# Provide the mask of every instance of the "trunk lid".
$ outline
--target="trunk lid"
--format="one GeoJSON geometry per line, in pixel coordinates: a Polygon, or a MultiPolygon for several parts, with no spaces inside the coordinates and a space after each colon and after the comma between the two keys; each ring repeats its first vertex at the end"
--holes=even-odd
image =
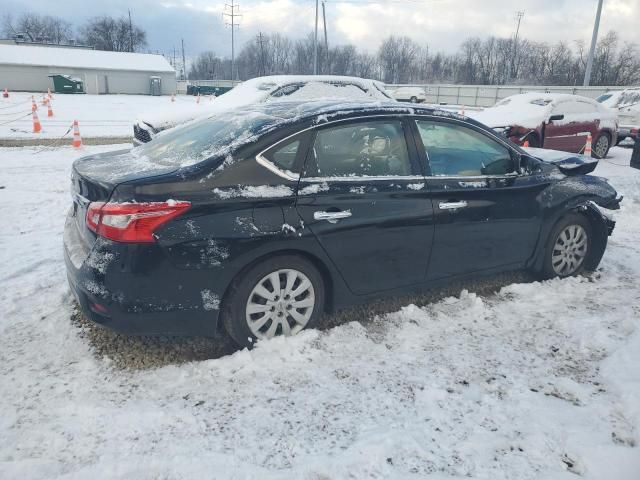
{"type": "Polygon", "coordinates": [[[90,248],[95,241],[96,235],[86,226],[86,213],[90,202],[107,202],[112,195],[115,188],[120,184],[138,179],[166,174],[178,170],[177,166],[162,165],[157,163],[146,161],[139,156],[132,155],[130,150],[119,150],[81,158],[75,161],[72,168],[71,181],[71,192],[73,204],[70,214],[75,222],[78,232],[85,247],[90,248]]]}

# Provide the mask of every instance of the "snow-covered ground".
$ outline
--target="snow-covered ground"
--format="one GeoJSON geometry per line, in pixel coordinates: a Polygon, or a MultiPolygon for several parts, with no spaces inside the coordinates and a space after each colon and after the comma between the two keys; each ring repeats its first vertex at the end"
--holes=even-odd
{"type": "Polygon", "coordinates": [[[79,121],[81,135],[88,137],[123,137],[132,136],[133,123],[139,115],[166,113],[185,114],[192,111],[204,110],[210,102],[209,97],[201,97],[200,104],[196,104],[196,98],[192,96],[178,95],[173,103],[169,96],[127,95],[75,95],[55,94],[52,101],[53,117],[47,117],[47,107],[41,104],[42,94],[34,94],[38,107],[37,113],[43,129],[39,134],[32,133],[31,102],[32,93],[10,92],[10,97],[6,99],[0,96],[0,138],[58,138],[66,132],[75,119],[79,121]]]}
{"type": "MultiPolygon", "coordinates": [[[[199,478],[336,480],[341,479],[392,479],[468,477],[482,479],[593,479],[638,480],[640,472],[640,173],[628,167],[631,150],[615,148],[595,173],[608,177],[625,197],[617,227],[599,271],[594,277],[510,285],[490,297],[464,292],[421,308],[409,305],[394,313],[354,321],[323,331],[308,331],[295,338],[262,342],[252,351],[239,351],[227,357],[147,369],[122,369],[91,342],[78,325],[69,321],[74,307],[66,283],[62,252],[62,228],[69,203],[69,166],[78,153],[69,148],[42,151],[27,149],[0,149],[0,217],[5,225],[0,234],[0,479],[166,479],[199,478]]],[[[85,152],[104,151],[111,147],[87,147],[85,152]]]]}

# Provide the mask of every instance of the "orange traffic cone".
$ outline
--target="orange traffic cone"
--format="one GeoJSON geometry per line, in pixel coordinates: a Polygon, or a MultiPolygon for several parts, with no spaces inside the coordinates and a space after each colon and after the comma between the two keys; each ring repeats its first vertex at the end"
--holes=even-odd
{"type": "Polygon", "coordinates": [[[172,103],[175,102],[175,94],[172,94],[171,97],[171,101],[172,103]]]}
{"type": "Polygon", "coordinates": [[[35,101],[34,96],[32,96],[32,112],[35,112],[38,108],[38,107],[35,101]]]}
{"type": "Polygon", "coordinates": [[[47,102],[48,109],[47,116],[49,117],[53,117],[54,115],[51,104],[51,102],[47,102]]]}
{"type": "Polygon", "coordinates": [[[462,105],[461,114],[463,116],[465,116],[465,105],[462,105]]]}
{"type": "Polygon", "coordinates": [[[3,92],[3,98],[9,98],[9,93],[7,88],[5,88],[3,92]]]}
{"type": "Polygon", "coordinates": [[[525,140],[522,146],[525,148],[531,147],[530,146],[530,144],[528,140],[525,140]]]}
{"type": "Polygon", "coordinates": [[[590,132],[587,137],[586,143],[584,151],[584,155],[591,156],[592,154],[592,136],[590,132]]]}
{"type": "Polygon", "coordinates": [[[50,88],[48,88],[47,95],[49,100],[52,99],[52,96],[50,88]]]}
{"type": "Polygon", "coordinates": [[[43,94],[43,96],[41,102],[42,105],[45,106],[47,105],[48,98],[43,94]]]}
{"type": "Polygon", "coordinates": [[[36,110],[32,110],[33,129],[33,133],[40,133],[42,129],[36,110]]]}
{"type": "Polygon", "coordinates": [[[82,142],[79,130],[78,120],[74,120],[73,127],[73,139],[72,146],[76,148],[78,148],[82,147],[82,142]]]}

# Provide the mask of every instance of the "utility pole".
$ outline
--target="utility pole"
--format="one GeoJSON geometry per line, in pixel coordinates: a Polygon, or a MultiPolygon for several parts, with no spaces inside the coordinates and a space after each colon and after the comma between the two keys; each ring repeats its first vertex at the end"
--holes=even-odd
{"type": "Polygon", "coordinates": [[[599,0],[593,32],[592,38],[586,69],[583,85],[585,87],[590,85],[591,76],[593,65],[595,51],[597,44],[598,35],[602,10],[603,6],[603,0],[599,0]]]}
{"type": "MultiPolygon", "coordinates": [[[[323,0],[322,3],[323,24],[324,30],[325,55],[325,57],[326,66],[329,66],[329,52],[328,48],[327,29],[326,19],[325,4],[326,2],[323,0]]],[[[332,73],[329,71],[325,73],[332,73]]]]}
{"type": "Polygon", "coordinates": [[[516,60],[520,26],[525,13],[524,11],[517,11],[516,16],[517,24],[514,39],[513,55],[512,56],[509,75],[510,80],[515,77],[515,64],[516,60]]]}
{"type": "Polygon", "coordinates": [[[257,40],[259,44],[261,55],[261,63],[260,76],[262,76],[266,75],[265,59],[264,52],[264,44],[265,40],[264,40],[262,32],[259,32],[259,35],[257,36],[257,40]]]}
{"type": "Polygon", "coordinates": [[[182,80],[185,80],[186,78],[186,64],[185,55],[184,44],[184,40],[185,39],[181,38],[182,59],[183,72],[182,75],[182,80]]]}
{"type": "Polygon", "coordinates": [[[225,4],[225,10],[229,10],[223,13],[223,16],[229,17],[231,19],[225,24],[231,27],[231,44],[232,48],[231,69],[231,80],[234,80],[235,64],[235,28],[240,26],[235,22],[236,17],[240,17],[242,16],[235,12],[237,8],[239,11],[239,5],[235,4],[233,0],[231,0],[231,4],[225,4]]]}
{"type": "Polygon", "coordinates": [[[129,51],[132,52],[133,52],[133,35],[132,26],[131,13],[129,8],[128,10],[129,24],[129,36],[130,44],[129,51]]]}
{"type": "Polygon", "coordinates": [[[313,59],[314,63],[313,74],[316,75],[318,74],[318,20],[319,8],[318,0],[316,0],[315,5],[315,22],[314,45],[314,52],[313,59]]]}

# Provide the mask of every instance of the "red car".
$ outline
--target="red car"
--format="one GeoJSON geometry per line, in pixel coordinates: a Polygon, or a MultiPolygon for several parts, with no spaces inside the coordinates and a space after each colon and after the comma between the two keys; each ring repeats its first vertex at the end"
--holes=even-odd
{"type": "Polygon", "coordinates": [[[609,109],[594,100],[581,96],[565,94],[552,94],[532,92],[513,96],[503,99],[494,106],[483,111],[470,113],[472,117],[506,136],[516,143],[522,145],[528,142],[529,146],[579,153],[583,153],[588,135],[592,134],[592,156],[602,158],[606,156],[611,146],[615,145],[617,140],[617,116],[609,109]]]}

